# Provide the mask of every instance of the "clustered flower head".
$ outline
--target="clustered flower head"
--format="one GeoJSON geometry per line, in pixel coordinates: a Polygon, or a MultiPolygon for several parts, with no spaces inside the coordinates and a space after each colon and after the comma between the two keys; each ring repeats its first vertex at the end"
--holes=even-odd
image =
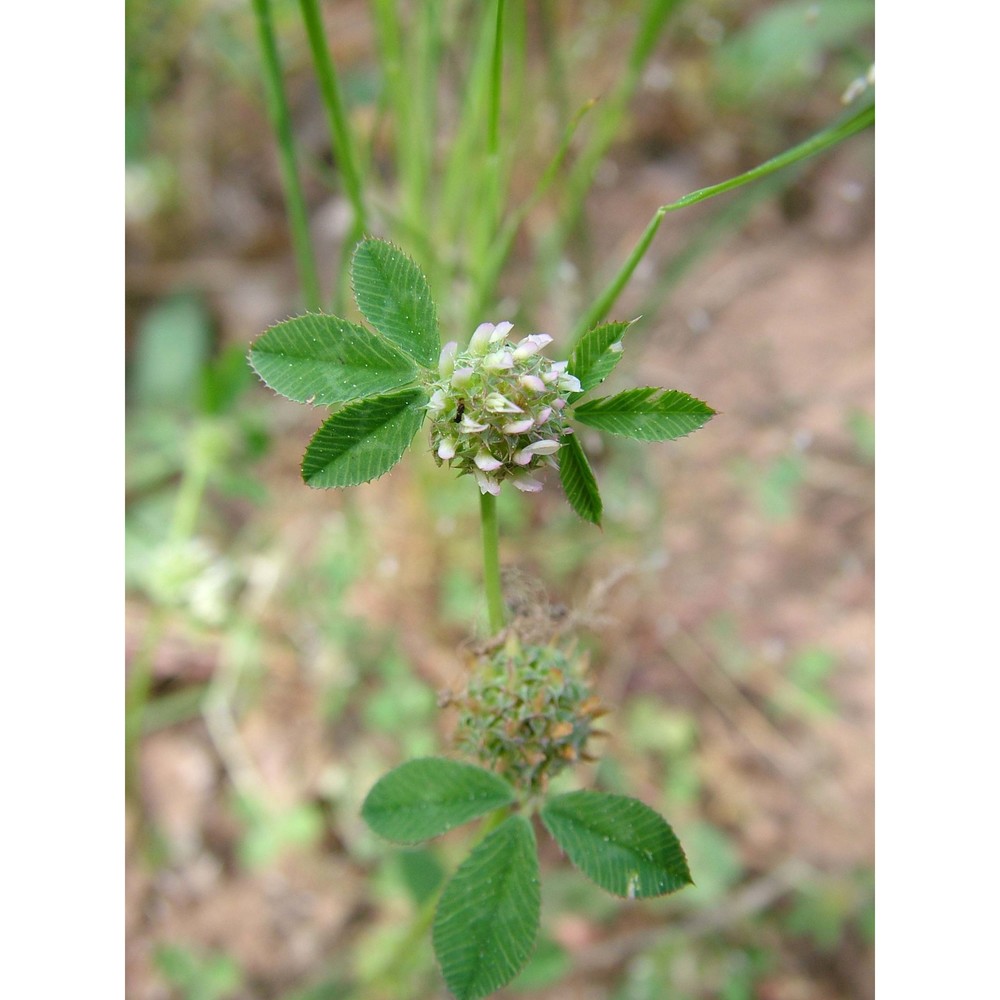
{"type": "Polygon", "coordinates": [[[544,791],[549,779],[573,762],[595,759],[586,752],[587,739],[602,733],[594,728],[594,721],[606,712],[586,682],[581,659],[553,645],[523,645],[514,637],[502,648],[476,660],[465,692],[453,700],[460,712],[454,739],[458,749],[473,756],[520,787],[536,792],[544,791]]]}
{"type": "Polygon", "coordinates": [[[513,324],[504,321],[499,324],[483,323],[476,329],[466,350],[460,353],[456,342],[447,343],[441,352],[438,381],[432,385],[428,411],[431,421],[431,446],[438,464],[446,463],[460,473],[474,476],[482,493],[499,494],[500,484],[508,478],[522,492],[537,492],[543,485],[532,473],[546,463],[554,465],[562,434],[569,432],[563,415],[567,394],[580,390],[580,381],[567,371],[567,361],[553,362],[540,353],[553,339],[546,334],[528,335],[515,344],[507,339],[513,324]]]}

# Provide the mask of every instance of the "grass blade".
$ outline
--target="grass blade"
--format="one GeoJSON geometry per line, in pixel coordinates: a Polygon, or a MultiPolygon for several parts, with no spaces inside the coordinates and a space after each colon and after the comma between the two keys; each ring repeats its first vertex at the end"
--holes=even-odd
{"type": "Polygon", "coordinates": [[[308,310],[318,310],[321,306],[321,295],[316,262],[309,233],[307,208],[298,172],[290,112],[284,90],[282,70],[274,30],[269,0],[252,0],[262,55],[266,98],[269,116],[276,133],[280,168],[293,244],[304,302],[308,310]]]}
{"type": "Polygon", "coordinates": [[[860,109],[844,117],[803,142],[752,169],[718,184],[697,190],[672,203],[660,206],[622,267],[577,324],[570,342],[574,347],[590,328],[596,325],[604,318],[619,296],[648,249],[665,215],[724,193],[774,173],[779,170],[822,152],[874,124],[875,109],[873,100],[860,109]]]}

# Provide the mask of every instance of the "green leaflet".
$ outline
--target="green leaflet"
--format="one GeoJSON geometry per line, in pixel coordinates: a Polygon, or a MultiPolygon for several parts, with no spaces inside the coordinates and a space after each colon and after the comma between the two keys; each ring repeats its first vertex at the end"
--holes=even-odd
{"type": "Polygon", "coordinates": [[[560,437],[561,445],[559,451],[559,474],[566,497],[572,508],[582,519],[600,527],[603,507],[596,480],[585,454],[575,434],[567,434],[560,437]]]}
{"type": "Polygon", "coordinates": [[[337,317],[319,314],[307,314],[280,323],[267,330],[252,346],[249,357],[250,364],[264,382],[275,391],[294,401],[326,406],[386,393],[409,384],[418,376],[414,362],[372,331],[337,317]]]}
{"type": "Polygon", "coordinates": [[[660,815],[638,800],[629,797],[589,791],[579,791],[553,797],[541,809],[542,822],[576,866],[599,886],[616,895],[629,898],[645,898],[673,892],[692,882],[685,855],[672,829],[660,815]]]}
{"type": "Polygon", "coordinates": [[[477,766],[441,758],[420,758],[403,764],[382,777],[369,792],[362,807],[362,817],[375,832],[389,840],[404,843],[417,843],[444,833],[453,828],[514,801],[514,789],[500,777],[477,766]]]}
{"type": "Polygon", "coordinates": [[[600,325],[587,332],[574,349],[570,357],[568,369],[581,382],[581,392],[572,395],[568,401],[573,402],[584,394],[604,381],[612,372],[622,357],[621,341],[632,322],[614,322],[600,325]]]}
{"type": "Polygon", "coordinates": [[[311,487],[328,488],[358,485],[381,476],[397,463],[420,427],[426,415],[425,406],[429,398],[422,389],[413,389],[393,394],[374,397],[350,403],[327,419],[313,437],[303,458],[301,472],[303,480],[311,487]]]}
{"type": "Polygon", "coordinates": [[[426,279],[413,260],[392,244],[378,239],[366,239],[356,248],[352,262],[352,280],[356,301],[361,312],[382,336],[426,368],[436,369],[441,349],[435,306],[426,279]]]}
{"type": "Polygon", "coordinates": [[[627,389],[612,396],[589,401],[574,408],[574,417],[586,425],[635,439],[658,441],[675,439],[687,435],[704,425],[717,412],[702,401],[679,390],[665,390],[653,387],[627,389]]]}
{"type": "Polygon", "coordinates": [[[458,1000],[475,1000],[488,995],[510,981],[525,964],[532,950],[539,926],[540,908],[539,870],[534,833],[529,822],[522,815],[509,817],[477,846],[457,870],[446,886],[437,908],[433,929],[434,949],[447,984],[458,1000]]]}

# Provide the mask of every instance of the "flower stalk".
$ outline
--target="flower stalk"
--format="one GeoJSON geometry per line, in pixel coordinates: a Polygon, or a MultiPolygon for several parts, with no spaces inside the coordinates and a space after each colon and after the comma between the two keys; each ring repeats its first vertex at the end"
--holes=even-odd
{"type": "Polygon", "coordinates": [[[484,580],[490,632],[495,635],[504,629],[506,618],[500,572],[499,553],[499,531],[496,496],[485,491],[480,496],[481,525],[483,548],[484,580]]]}

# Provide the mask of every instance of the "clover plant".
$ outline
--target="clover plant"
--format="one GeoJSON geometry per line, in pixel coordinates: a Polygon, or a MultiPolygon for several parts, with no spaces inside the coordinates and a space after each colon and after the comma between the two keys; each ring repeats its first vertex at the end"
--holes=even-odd
{"type": "Polygon", "coordinates": [[[582,520],[600,526],[603,509],[596,479],[575,430],[578,424],[643,441],[667,441],[700,429],[716,412],[704,402],[680,390],[641,386],[594,398],[593,393],[618,365],[630,322],[599,323],[579,338],[568,359],[553,361],[545,355],[553,337],[540,332],[515,336],[511,322],[482,322],[463,343],[442,340],[430,287],[416,264],[400,248],[379,239],[364,239],[355,249],[350,270],[356,302],[369,327],[321,313],[307,313],[272,326],[252,344],[249,362],[267,386],[293,401],[333,408],[305,450],[301,477],[312,488],[340,488],[363,484],[387,473],[413,444],[429,450],[438,466],[471,478],[480,496],[484,549],[484,580],[492,637],[471,668],[466,689],[451,698],[459,713],[452,756],[408,760],[377,781],[361,811],[373,831],[398,844],[418,844],[474,819],[484,818],[474,846],[443,888],[433,914],[433,943],[445,980],[458,1000],[484,997],[513,979],[532,953],[539,925],[540,885],[533,814],[582,873],[611,894],[636,900],[677,891],[692,881],[683,850],[667,821],[637,799],[587,790],[550,795],[548,779],[579,760],[590,760],[589,742],[605,709],[590,690],[582,659],[565,640],[539,644],[508,621],[499,572],[496,498],[505,484],[529,494],[542,490],[548,470],[557,472],[565,497],[582,520]]]}
{"type": "Polygon", "coordinates": [[[402,249],[380,239],[360,239],[375,217],[377,172],[364,169],[364,145],[354,136],[316,0],[299,0],[335,156],[351,216],[333,292],[333,312],[343,311],[348,270],[363,325],[318,310],[322,300],[269,0],[251,0],[258,28],[268,108],[273,127],[306,314],[274,325],[251,346],[250,363],[265,384],[289,399],[331,410],[306,448],[300,472],[311,488],[342,488],[364,484],[389,472],[413,443],[478,491],[482,525],[484,585],[490,632],[470,665],[465,688],[446,699],[459,713],[450,755],[409,760],[379,779],[363,803],[362,816],[376,833],[395,843],[414,845],[480,819],[469,853],[442,889],[424,904],[402,946],[429,927],[445,982],[459,1000],[484,997],[511,981],[531,955],[540,922],[540,889],[535,818],[584,876],[615,896],[638,899],[673,893],[693,881],[683,850],[666,820],[637,799],[589,790],[555,793],[549,779],[580,761],[591,760],[597,720],[607,711],[591,691],[583,659],[568,636],[545,641],[505,604],[500,571],[496,497],[505,486],[534,495],[557,475],[567,501],[584,523],[601,526],[603,510],[598,484],[577,432],[580,426],[644,441],[671,441],[701,428],[716,411],[680,389],[639,386],[604,396],[594,394],[619,363],[632,323],[605,321],[668,214],[766,178],[825,151],[875,123],[871,73],[844,97],[845,114],[824,129],[748,171],[659,206],[627,258],[574,325],[567,358],[551,359],[552,337],[542,331],[516,331],[506,317],[479,315],[497,296],[497,282],[526,214],[560,176],[566,190],[549,261],[557,260],[579,217],[597,166],[617,131],[676,0],[647,0],[641,7],[629,59],[572,166],[563,171],[577,124],[596,102],[589,101],[567,122],[564,139],[527,200],[509,206],[506,179],[515,153],[504,137],[503,83],[523,86],[523,59],[505,67],[505,37],[523,47],[523,5],[508,32],[504,0],[474,5],[477,41],[461,86],[466,96],[446,137],[436,128],[438,85],[448,63],[440,4],[414,5],[409,18],[390,0],[370,5],[382,60],[385,105],[395,125],[393,211],[374,223],[411,238],[438,285],[449,284],[449,315],[469,324],[442,337],[428,280],[402,249]]]}

